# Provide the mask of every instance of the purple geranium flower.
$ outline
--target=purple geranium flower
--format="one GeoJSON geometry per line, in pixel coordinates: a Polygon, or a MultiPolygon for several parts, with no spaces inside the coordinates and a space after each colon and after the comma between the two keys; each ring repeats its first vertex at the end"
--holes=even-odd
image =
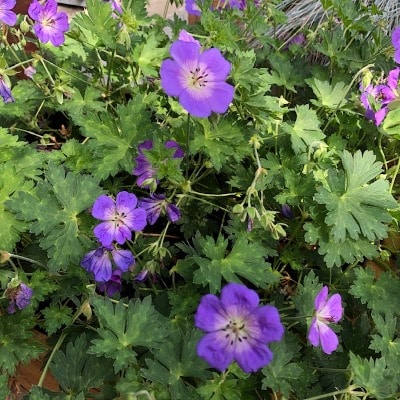
{"type": "Polygon", "coordinates": [[[190,15],[199,16],[201,15],[201,11],[197,5],[197,1],[195,0],[186,0],[185,4],[185,8],[186,12],[190,15]]]}
{"type": "Polygon", "coordinates": [[[97,198],[92,209],[92,216],[98,219],[104,221],[94,228],[94,233],[103,246],[110,246],[114,239],[118,244],[123,244],[126,240],[130,240],[132,236],[132,231],[141,231],[146,225],[146,220],[147,216],[145,210],[137,207],[138,200],[134,194],[123,191],[117,194],[116,200],[106,195],[102,195],[97,198]]]}
{"type": "MultiPolygon", "coordinates": [[[[121,0],[111,0],[111,6],[112,10],[118,12],[120,14],[122,14],[123,10],[122,9],[121,0]]],[[[110,2],[110,0],[102,0],[105,2],[110,2]]]]}
{"type": "Polygon", "coordinates": [[[150,194],[150,198],[145,198],[139,199],[138,206],[145,209],[147,213],[147,221],[150,225],[154,225],[162,212],[167,214],[169,220],[174,223],[180,219],[181,215],[179,208],[175,205],[168,202],[164,194],[156,194],[152,193],[154,194],[150,194]]]}
{"type": "Polygon", "coordinates": [[[136,182],[139,187],[151,187],[153,182],[157,184],[158,182],[156,178],[157,171],[152,167],[151,162],[147,158],[143,151],[144,150],[151,150],[153,147],[153,140],[148,140],[138,145],[138,155],[135,160],[136,162],[136,166],[132,173],[134,175],[138,177],[136,182]]]}
{"type": "Polygon", "coordinates": [[[0,21],[7,25],[11,26],[15,25],[15,24],[17,20],[17,15],[12,11],[11,10],[15,7],[16,3],[16,0],[0,0],[0,21]]]}
{"type": "Polygon", "coordinates": [[[7,85],[4,80],[3,77],[0,76],[0,95],[3,99],[4,103],[16,102],[13,96],[12,95],[11,90],[7,85]]]}
{"type": "Polygon", "coordinates": [[[294,218],[294,216],[293,212],[291,208],[288,204],[284,204],[281,206],[281,210],[282,214],[285,218],[292,219],[294,218]]]}
{"type": "Polygon", "coordinates": [[[398,85],[400,70],[400,68],[395,68],[389,72],[386,82],[388,84],[382,84],[374,86],[370,85],[365,88],[360,98],[361,102],[366,110],[365,115],[367,119],[372,120],[377,127],[382,123],[389,110],[389,104],[394,100],[399,97],[398,90],[398,85]]]}
{"type": "Polygon", "coordinates": [[[24,75],[31,79],[33,79],[33,75],[36,73],[36,69],[31,65],[29,66],[28,67],[24,69],[24,75]]]}
{"type": "Polygon", "coordinates": [[[198,117],[206,117],[210,116],[212,112],[222,113],[226,112],[233,98],[234,92],[234,87],[225,81],[231,69],[231,65],[222,55],[219,49],[212,48],[201,52],[201,48],[195,43],[181,40],[177,40],[171,45],[170,52],[172,59],[163,60],[160,71],[161,79],[161,84],[165,92],[170,96],[177,96],[181,105],[192,115],[198,117]]]}
{"type": "Polygon", "coordinates": [[[94,275],[94,280],[98,282],[106,282],[112,280],[113,273],[112,262],[110,258],[110,253],[117,270],[125,272],[129,269],[129,267],[135,264],[135,259],[131,251],[120,249],[110,246],[102,246],[86,254],[81,261],[81,266],[94,275]]]}
{"type": "Polygon", "coordinates": [[[304,44],[306,40],[306,39],[303,33],[298,33],[298,34],[292,37],[289,41],[287,45],[288,47],[291,45],[298,45],[300,46],[304,44]]]}
{"type": "Polygon", "coordinates": [[[65,40],[64,34],[69,28],[68,15],[64,12],[57,12],[57,4],[56,0],[48,0],[42,5],[36,0],[34,0],[30,5],[28,11],[29,16],[35,21],[33,28],[35,33],[41,42],[46,43],[50,41],[55,47],[62,45],[65,40]]]}
{"type": "Polygon", "coordinates": [[[7,289],[7,296],[10,300],[8,308],[8,314],[12,314],[16,312],[15,305],[21,310],[25,308],[30,304],[33,291],[30,287],[25,284],[26,283],[21,282],[18,287],[7,289]]]}
{"type": "MultiPolygon", "coordinates": [[[[157,168],[153,166],[146,156],[143,150],[148,150],[148,151],[153,149],[153,140],[148,140],[138,145],[138,155],[135,160],[136,162],[136,166],[132,173],[134,175],[138,177],[136,183],[140,187],[145,188],[149,188],[153,191],[155,190],[158,183],[157,174],[157,168]]],[[[180,146],[176,142],[171,140],[166,142],[164,146],[168,149],[176,149],[172,157],[175,159],[182,158],[184,157],[184,153],[180,146]]]]}
{"type": "Polygon", "coordinates": [[[394,60],[398,63],[400,63],[400,27],[398,27],[392,31],[392,43],[395,50],[394,56],[394,60]]]}
{"type": "MultiPolygon", "coordinates": [[[[185,9],[189,15],[201,16],[201,11],[199,7],[198,8],[198,4],[203,2],[203,0],[186,0],[185,5],[185,9]]],[[[246,0],[227,0],[219,2],[221,3],[221,4],[219,8],[226,8],[224,7],[235,8],[240,10],[244,10],[246,6],[246,0]]],[[[210,8],[213,9],[213,7],[210,8]]]]}
{"type": "Polygon", "coordinates": [[[150,272],[149,270],[145,269],[144,269],[136,275],[134,279],[135,282],[144,282],[147,278],[150,272]]]}
{"type": "Polygon", "coordinates": [[[103,292],[104,292],[110,297],[112,297],[115,293],[120,291],[122,286],[122,271],[118,269],[117,269],[113,271],[111,278],[107,281],[98,285],[98,289],[103,292]]]}
{"type": "Polygon", "coordinates": [[[339,343],[338,338],[334,331],[327,325],[330,323],[335,323],[339,322],[343,314],[343,308],[341,302],[341,296],[338,294],[334,294],[328,300],[328,287],[325,285],[315,298],[314,302],[316,311],[309,330],[308,337],[309,340],[312,345],[317,347],[321,344],[323,353],[330,354],[337,349],[339,343]]]}
{"type": "Polygon", "coordinates": [[[281,340],[284,330],[278,311],[275,307],[268,305],[259,307],[259,297],[257,293],[243,285],[235,283],[230,283],[221,290],[221,299],[211,294],[205,295],[202,299],[195,315],[195,326],[208,333],[199,341],[197,348],[197,354],[204,359],[214,368],[222,372],[234,361],[236,361],[245,373],[254,372],[267,365],[271,362],[273,355],[268,346],[269,342],[281,340]]]}

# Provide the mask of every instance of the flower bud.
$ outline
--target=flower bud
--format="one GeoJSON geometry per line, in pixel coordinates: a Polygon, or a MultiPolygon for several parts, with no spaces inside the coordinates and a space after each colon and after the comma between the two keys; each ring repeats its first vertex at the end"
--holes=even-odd
{"type": "Polygon", "coordinates": [[[30,29],[30,26],[26,20],[26,16],[20,24],[20,30],[24,33],[28,33],[30,29]]]}
{"type": "Polygon", "coordinates": [[[81,306],[81,310],[83,315],[84,315],[87,320],[90,320],[92,316],[92,309],[88,300],[86,300],[81,306]]]}
{"type": "Polygon", "coordinates": [[[237,204],[233,207],[232,212],[235,214],[242,214],[244,210],[244,208],[242,204],[237,204]]]}
{"type": "Polygon", "coordinates": [[[9,253],[5,251],[0,251],[0,264],[8,262],[10,258],[10,253],[9,253]]]}

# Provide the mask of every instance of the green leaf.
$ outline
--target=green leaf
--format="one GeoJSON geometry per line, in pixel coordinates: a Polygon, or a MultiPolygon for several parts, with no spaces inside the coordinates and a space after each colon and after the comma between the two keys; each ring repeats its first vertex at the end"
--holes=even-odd
{"type": "Polygon", "coordinates": [[[303,84],[303,78],[299,69],[294,66],[292,60],[287,56],[277,52],[269,54],[268,61],[270,62],[273,69],[271,72],[271,81],[278,86],[282,86],[294,93],[297,93],[295,86],[303,84]]]}
{"type": "Polygon", "coordinates": [[[142,72],[143,76],[154,77],[158,77],[159,73],[159,68],[162,60],[168,56],[168,51],[164,46],[160,47],[156,47],[160,44],[155,33],[151,32],[147,37],[145,42],[139,45],[135,46],[132,56],[133,61],[137,62],[138,65],[142,72]]]}
{"type": "Polygon", "coordinates": [[[3,314],[0,319],[0,371],[6,372],[11,375],[14,373],[16,366],[20,363],[27,363],[32,359],[37,357],[44,349],[39,343],[35,342],[32,330],[35,324],[35,320],[24,310],[11,315],[3,314]]]}
{"type": "Polygon", "coordinates": [[[37,386],[33,386],[29,394],[29,398],[28,396],[27,400],[49,400],[51,399],[47,393],[46,394],[43,388],[37,386]]]}
{"type": "Polygon", "coordinates": [[[99,46],[99,41],[103,43],[107,47],[113,49],[116,45],[118,19],[113,17],[110,3],[100,3],[96,0],[86,0],[86,7],[84,11],[75,15],[74,22],[78,27],[83,29],[83,32],[88,31],[97,38],[97,46],[99,46]]]}
{"type": "Polygon", "coordinates": [[[127,307],[121,301],[114,305],[109,298],[94,297],[92,300],[95,312],[101,324],[101,328],[98,329],[99,339],[94,339],[88,353],[114,359],[114,368],[116,372],[121,370],[136,362],[137,353],[133,349],[138,346],[144,347],[150,350],[159,349],[165,341],[166,334],[166,330],[163,324],[163,318],[154,308],[151,303],[151,297],[146,297],[142,302],[138,299],[130,301],[127,307]]]}
{"type": "Polygon", "coordinates": [[[311,100],[312,103],[318,107],[324,107],[332,110],[336,110],[341,107],[347,103],[346,97],[348,89],[344,82],[338,82],[333,85],[326,81],[322,81],[314,77],[314,78],[306,80],[306,81],[312,89],[318,100],[311,100]]]}
{"type": "MultiPolygon", "coordinates": [[[[312,200],[312,195],[314,191],[315,183],[312,174],[304,175],[294,171],[283,168],[280,170],[280,174],[284,176],[285,182],[285,186],[283,190],[275,197],[276,201],[282,204],[286,204],[294,206],[312,200]]],[[[269,169],[268,174],[269,176],[269,169]]]]}
{"type": "Polygon", "coordinates": [[[202,385],[198,387],[197,391],[201,396],[202,400],[242,400],[242,394],[240,389],[238,386],[238,380],[230,378],[228,379],[222,374],[213,373],[213,379],[209,379],[202,385]]]}
{"type": "Polygon", "coordinates": [[[315,142],[321,141],[325,136],[319,127],[320,123],[316,113],[314,110],[310,109],[308,105],[300,105],[302,106],[297,106],[295,110],[297,115],[296,120],[293,126],[286,122],[282,124],[283,130],[290,135],[293,151],[297,154],[307,152],[309,146],[310,146],[315,142]]]}
{"type": "Polygon", "coordinates": [[[196,133],[190,143],[190,149],[191,153],[204,152],[210,159],[214,168],[218,171],[230,161],[234,161],[238,162],[251,152],[251,148],[248,144],[249,137],[246,137],[246,127],[230,118],[224,118],[216,125],[212,125],[209,120],[203,118],[200,122],[203,129],[203,133],[196,133]]]}
{"type": "Polygon", "coordinates": [[[343,151],[342,161],[345,172],[345,182],[343,175],[336,178],[333,185],[333,180],[328,182],[330,188],[320,187],[314,198],[317,203],[325,205],[328,211],[325,221],[330,227],[335,242],[343,242],[349,237],[356,240],[362,235],[370,241],[386,237],[388,226],[392,219],[391,215],[387,212],[387,208],[397,208],[397,203],[389,192],[389,182],[383,179],[379,179],[369,184],[367,183],[381,173],[381,163],[375,161],[375,157],[372,152],[367,151],[363,154],[358,150],[353,157],[349,152],[343,151]],[[337,185],[336,179],[342,180],[341,185],[337,185]],[[342,183],[345,183],[344,189],[342,183]]]}
{"type": "MultiPolygon", "coordinates": [[[[398,333],[397,320],[392,311],[385,311],[384,317],[380,314],[373,312],[372,317],[374,321],[376,329],[378,333],[371,336],[371,343],[369,348],[382,355],[386,359],[389,370],[392,370],[396,375],[399,386],[400,384],[400,378],[396,371],[400,357],[400,338],[398,333]]],[[[399,315],[398,309],[395,314],[399,315]]]]}
{"type": "Polygon", "coordinates": [[[378,256],[377,246],[366,239],[359,238],[357,241],[350,238],[343,242],[336,243],[332,237],[329,228],[325,226],[323,220],[313,223],[305,223],[304,228],[306,232],[305,237],[306,242],[312,245],[319,245],[318,252],[320,255],[324,256],[324,260],[329,268],[342,265],[344,263],[352,264],[356,261],[361,261],[365,258],[371,259],[378,256]]]}
{"type": "Polygon", "coordinates": [[[193,282],[204,286],[209,285],[210,293],[215,293],[221,291],[222,278],[227,282],[240,282],[240,276],[248,280],[258,287],[264,287],[278,282],[280,276],[272,270],[270,264],[266,262],[264,257],[265,251],[262,245],[255,243],[250,243],[245,236],[240,236],[235,242],[230,252],[228,254],[228,241],[221,236],[218,237],[216,242],[212,237],[207,236],[206,238],[198,237],[198,242],[197,247],[201,249],[201,253],[193,256],[193,261],[200,267],[195,271],[193,282]]]}
{"type": "Polygon", "coordinates": [[[72,322],[72,312],[71,308],[64,306],[60,306],[56,304],[52,304],[52,305],[43,309],[42,313],[45,319],[44,322],[44,326],[48,335],[51,335],[64,325],[67,325],[72,322]]]}
{"type": "Polygon", "coordinates": [[[43,270],[35,270],[32,275],[30,279],[30,286],[34,291],[34,300],[38,302],[44,301],[48,295],[56,291],[61,286],[53,279],[49,278],[48,272],[43,270]]]}
{"type": "Polygon", "coordinates": [[[50,368],[51,371],[63,390],[69,394],[78,395],[82,392],[87,392],[92,388],[99,388],[105,380],[111,379],[113,375],[110,361],[101,358],[89,355],[87,352],[89,344],[84,333],[73,342],[68,342],[65,352],[58,350],[54,355],[50,368]]]}
{"type": "Polygon", "coordinates": [[[50,163],[45,175],[46,180],[39,182],[36,187],[31,193],[21,192],[5,203],[16,215],[18,219],[31,223],[30,231],[35,234],[44,234],[40,241],[40,246],[48,251],[50,271],[55,272],[67,268],[70,263],[78,263],[83,254],[91,245],[89,238],[79,230],[79,214],[92,206],[93,202],[102,193],[93,177],[86,175],[76,175],[70,172],[66,173],[63,167],[50,163]]]}
{"type": "Polygon", "coordinates": [[[304,384],[310,379],[307,379],[309,374],[296,362],[291,361],[299,354],[300,346],[296,344],[293,336],[286,334],[284,340],[278,343],[271,343],[270,348],[273,353],[273,360],[268,366],[262,369],[262,372],[265,376],[262,381],[262,387],[264,390],[268,388],[272,389],[276,393],[281,393],[285,398],[289,398],[291,392],[296,392],[297,387],[300,385],[304,386],[304,384]]]}
{"type": "Polygon", "coordinates": [[[398,140],[400,140],[400,107],[397,107],[396,109],[389,111],[387,115],[385,117],[382,127],[381,127],[384,132],[398,140]]]}
{"type": "Polygon", "coordinates": [[[120,171],[131,173],[133,169],[133,160],[132,153],[142,138],[147,138],[152,129],[149,112],[145,111],[142,96],[138,96],[124,105],[118,105],[117,110],[118,118],[114,118],[110,113],[105,112],[98,114],[89,111],[86,115],[78,115],[74,117],[75,122],[81,126],[82,132],[86,137],[91,138],[87,143],[81,145],[82,149],[79,155],[82,159],[81,164],[85,167],[90,168],[90,172],[99,179],[106,179],[107,177],[116,175],[120,171]],[[85,158],[84,154],[85,151],[89,153],[85,158]]]}
{"type": "Polygon", "coordinates": [[[354,384],[358,385],[366,390],[367,394],[379,400],[395,396],[396,390],[396,385],[389,371],[384,357],[374,360],[372,358],[368,359],[363,359],[350,352],[350,366],[354,376],[354,384]]]}
{"type": "Polygon", "coordinates": [[[10,134],[7,129],[0,127],[0,150],[1,148],[0,156],[0,162],[4,162],[9,160],[9,159],[13,158],[16,149],[18,149],[23,146],[24,146],[24,142],[20,141],[19,140],[18,136],[10,134]]]}
{"type": "Polygon", "coordinates": [[[14,166],[15,162],[13,161],[9,161],[0,165],[0,214],[1,222],[0,237],[1,249],[12,252],[20,237],[20,233],[27,229],[27,224],[24,222],[17,219],[13,213],[6,209],[5,202],[15,196],[15,192],[19,190],[23,190],[27,192],[31,190],[33,186],[32,182],[27,181],[23,175],[23,174],[17,172],[14,166]]]}
{"type": "Polygon", "coordinates": [[[5,399],[7,399],[10,392],[8,386],[8,376],[4,374],[2,375],[0,375],[0,398],[5,399]]]}
{"type": "Polygon", "coordinates": [[[367,269],[358,268],[355,270],[356,278],[349,291],[354,297],[359,298],[362,303],[365,304],[376,313],[383,313],[387,312],[398,313],[398,306],[400,303],[400,281],[397,279],[393,279],[393,276],[387,272],[383,272],[377,280],[375,279],[372,271],[367,269]],[[390,302],[386,301],[390,298],[390,302]]]}
{"type": "Polygon", "coordinates": [[[12,119],[14,122],[14,118],[19,118],[26,123],[30,122],[31,117],[33,116],[39,105],[43,96],[39,91],[34,82],[30,80],[19,80],[16,85],[12,87],[12,93],[15,99],[15,102],[9,103],[0,102],[0,118],[2,122],[12,119]]]}
{"type": "Polygon", "coordinates": [[[85,115],[89,111],[100,112],[105,110],[105,103],[98,100],[101,95],[101,91],[94,88],[90,86],[88,86],[85,91],[84,96],[82,96],[78,89],[76,89],[73,96],[69,99],[65,99],[62,105],[60,105],[59,109],[68,113],[73,116],[81,114],[85,115]]]}
{"type": "Polygon", "coordinates": [[[187,383],[192,378],[205,379],[211,375],[207,369],[208,365],[199,358],[196,353],[196,345],[202,334],[198,331],[190,331],[183,334],[179,331],[175,331],[155,355],[155,360],[146,359],[147,369],[142,369],[141,374],[144,378],[161,383],[169,389],[172,399],[184,399],[193,398],[192,395],[194,388],[187,383]]]}

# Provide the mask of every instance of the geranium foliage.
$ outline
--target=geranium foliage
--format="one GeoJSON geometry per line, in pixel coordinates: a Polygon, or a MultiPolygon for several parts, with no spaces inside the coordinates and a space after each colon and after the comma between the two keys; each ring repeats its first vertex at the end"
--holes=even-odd
{"type": "Polygon", "coordinates": [[[400,234],[399,230],[400,114],[400,29],[381,3],[328,0],[316,2],[165,0],[165,16],[150,15],[152,0],[89,0],[69,18],[54,0],[32,0],[23,15],[15,13],[15,0],[0,1],[0,311],[0,398],[14,397],[22,364],[40,365],[39,378],[25,395],[26,399],[197,399],[201,400],[274,399],[303,400],[333,398],[340,400],[400,399],[400,234]],[[303,20],[292,17],[299,6],[313,7],[303,20]],[[58,384],[58,393],[48,389],[46,377],[50,371],[58,384]],[[173,18],[166,19],[171,4],[179,9],[173,18]]]}

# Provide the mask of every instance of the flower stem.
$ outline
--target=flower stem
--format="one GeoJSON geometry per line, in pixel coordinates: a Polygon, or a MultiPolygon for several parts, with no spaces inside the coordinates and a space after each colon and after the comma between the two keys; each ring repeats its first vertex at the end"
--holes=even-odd
{"type": "Polygon", "coordinates": [[[360,395],[364,395],[367,393],[360,391],[355,391],[356,386],[352,385],[345,389],[316,396],[311,397],[304,400],[317,400],[324,399],[329,397],[333,397],[339,394],[345,394],[360,395]]]}
{"type": "Polygon", "coordinates": [[[397,164],[391,181],[389,190],[391,194],[393,192],[393,188],[399,171],[400,165],[400,157],[397,161],[397,164]]]}
{"type": "Polygon", "coordinates": [[[42,267],[42,268],[46,268],[46,266],[40,262],[37,261],[29,258],[17,255],[10,253],[9,252],[9,256],[12,258],[18,259],[21,260],[30,262],[30,263],[38,265],[42,267]]]}
{"type": "Polygon", "coordinates": [[[186,141],[186,155],[185,153],[186,161],[186,170],[185,177],[187,181],[189,177],[189,146],[190,128],[190,115],[188,112],[187,122],[186,141]]]}
{"type": "MultiPolygon", "coordinates": [[[[51,362],[56,352],[61,346],[67,335],[64,331],[60,336],[51,352],[51,353],[43,369],[42,373],[40,377],[37,385],[38,387],[42,387],[43,383],[48,371],[51,362]]],[[[82,303],[81,305],[74,315],[72,319],[72,320],[68,326],[71,326],[78,318],[82,313],[83,312],[83,308],[85,305],[85,303],[82,303]]]]}

